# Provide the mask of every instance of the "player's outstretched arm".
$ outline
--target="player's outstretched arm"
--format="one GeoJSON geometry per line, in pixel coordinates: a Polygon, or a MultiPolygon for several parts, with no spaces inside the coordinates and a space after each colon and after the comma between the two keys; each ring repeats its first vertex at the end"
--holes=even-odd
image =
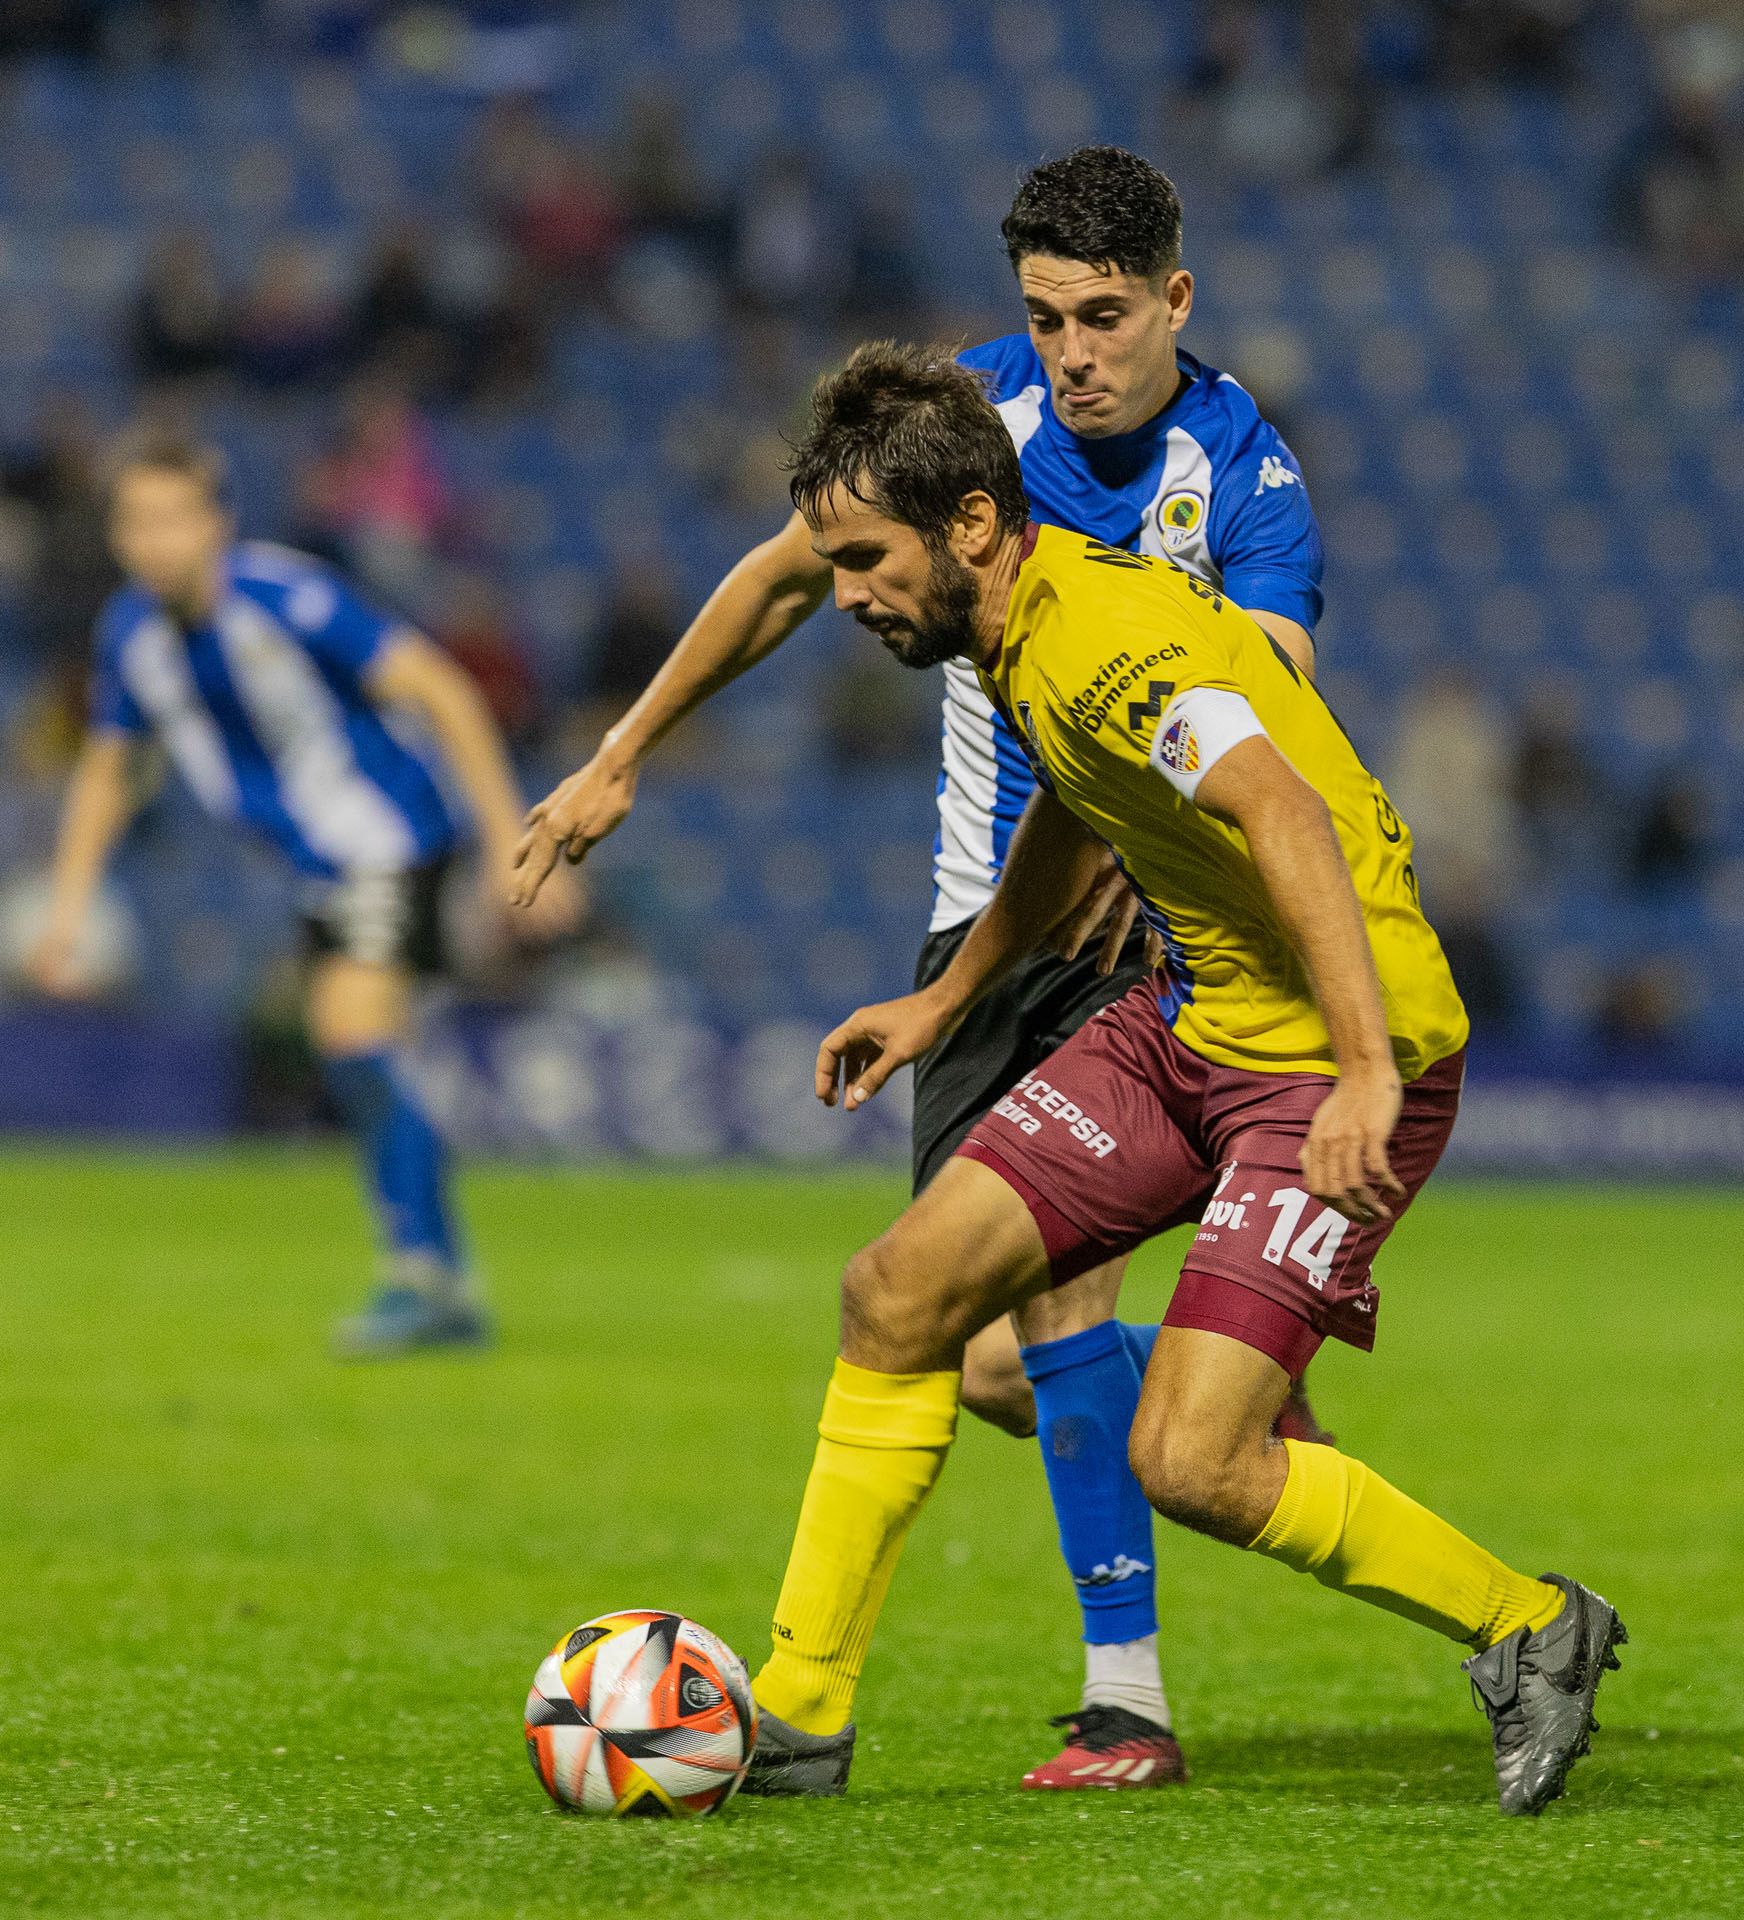
{"type": "Polygon", "coordinates": [[[1197,805],[1239,828],[1285,930],[1301,955],[1339,1067],[1339,1077],[1316,1113],[1301,1155],[1306,1185],[1322,1202],[1360,1224],[1392,1217],[1387,1201],[1405,1193],[1387,1161],[1387,1145],[1400,1111],[1401,1085],[1391,1047],[1373,954],[1346,858],[1325,803],[1264,735],[1253,735],[1228,748],[1197,786],[1197,805]]]}
{"type": "Polygon", "coordinates": [[[856,1108],[872,1097],[898,1069],[931,1050],[1024,955],[1032,951],[1097,885],[1105,848],[1053,795],[1037,790],[1014,834],[1000,883],[950,965],[934,984],[899,999],[858,1010],[822,1041],[816,1065],[816,1092],[824,1104],[856,1108]]]}
{"type": "Polygon", "coordinates": [[[782,644],[820,604],[830,585],[830,568],[815,555],[804,520],[796,513],[780,533],[746,554],[722,580],[636,702],[607,733],[594,757],[529,812],[516,854],[515,900],[530,905],[561,855],[577,862],[620,824],[632,807],[641,765],[649,751],[681,719],[782,644]]]}
{"type": "Polygon", "coordinates": [[[136,804],[131,765],[132,742],[125,732],[104,728],[87,736],[73,773],[63,813],[53,864],[48,917],[28,964],[29,977],[40,990],[60,996],[77,995],[81,986],[73,963],[78,940],[110,854],[132,818],[136,804]]]}

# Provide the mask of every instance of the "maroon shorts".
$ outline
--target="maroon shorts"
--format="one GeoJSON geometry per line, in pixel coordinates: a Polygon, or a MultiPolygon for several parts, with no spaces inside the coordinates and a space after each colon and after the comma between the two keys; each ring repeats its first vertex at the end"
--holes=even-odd
{"type": "MultiPolygon", "coordinates": [[[[1297,1375],[1326,1336],[1371,1349],[1378,1301],[1371,1266],[1394,1221],[1357,1226],[1312,1198],[1303,1186],[1299,1155],[1312,1116],[1334,1083],[1325,1075],[1257,1073],[1215,1066],[1180,1043],[1165,1021],[1154,985],[1147,981],[1095,1016],[989,1111],[958,1151],[1000,1173],[1033,1212],[1058,1285],[1181,1223],[1201,1222],[1164,1324],[1197,1326],[1245,1340],[1297,1375]]],[[[1439,1063],[1406,1087],[1388,1158],[1408,1197],[1394,1208],[1396,1220],[1433,1170],[1453,1130],[1463,1072],[1463,1052],[1439,1063]]]]}

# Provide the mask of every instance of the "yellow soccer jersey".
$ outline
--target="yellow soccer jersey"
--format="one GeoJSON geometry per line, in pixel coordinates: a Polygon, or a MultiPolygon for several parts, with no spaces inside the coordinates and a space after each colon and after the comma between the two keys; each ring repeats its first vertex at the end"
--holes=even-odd
{"type": "Polygon", "coordinates": [[[1336,1073],[1330,1042],[1299,957],[1281,926],[1240,832],[1198,808],[1193,799],[1200,778],[1235,741],[1262,731],[1326,802],[1349,864],[1373,949],[1398,1070],[1409,1081],[1465,1043],[1469,1024],[1436,936],[1420,910],[1409,831],[1319,695],[1254,621],[1215,590],[1158,557],[1139,556],[1062,529],[1044,526],[1016,578],[998,657],[982,681],[1016,724],[1043,784],[1113,849],[1145,902],[1147,919],[1168,946],[1161,998],[1178,1039],[1212,1063],[1253,1071],[1336,1073]]]}

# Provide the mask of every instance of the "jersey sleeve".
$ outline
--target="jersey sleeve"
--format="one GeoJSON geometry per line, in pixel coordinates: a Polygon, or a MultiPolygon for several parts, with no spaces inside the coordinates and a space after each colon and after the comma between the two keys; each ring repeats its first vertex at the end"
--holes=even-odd
{"type": "Polygon", "coordinates": [[[356,676],[363,673],[376,661],[390,637],[407,630],[405,622],[376,608],[329,573],[312,570],[285,591],[280,604],[280,616],[318,660],[356,676]]]}
{"type": "Polygon", "coordinates": [[[1264,727],[1244,694],[1228,689],[1200,685],[1179,693],[1159,719],[1148,762],[1186,800],[1195,802],[1201,780],[1233,746],[1248,738],[1265,735],[1264,727]]]}
{"type": "Polygon", "coordinates": [[[1229,598],[1247,611],[1270,611],[1295,621],[1312,633],[1323,610],[1323,550],[1319,530],[1299,464],[1279,434],[1262,423],[1262,430],[1250,435],[1217,478],[1207,524],[1207,546],[1229,598]]]}
{"type": "Polygon", "coordinates": [[[989,397],[996,405],[1014,396],[1025,387],[1045,378],[1040,369],[1027,333],[1001,337],[974,347],[965,348],[956,355],[957,364],[978,372],[986,383],[989,397]]]}
{"type": "Polygon", "coordinates": [[[89,692],[89,726],[95,731],[117,731],[141,736],[150,731],[151,722],[125,683],[121,670],[121,652],[134,623],[127,606],[114,600],[100,613],[95,630],[95,652],[89,692]]]}
{"type": "MultiPolygon", "coordinates": [[[[1245,621],[1225,595],[1175,567],[1170,576],[1168,598],[1159,600],[1104,593],[1076,629],[1072,672],[1054,694],[1056,724],[1093,735],[1101,750],[1156,774],[1185,799],[1194,803],[1201,779],[1236,743],[1265,731],[1238,680],[1233,653],[1222,632],[1223,621],[1245,621]],[[1171,612],[1177,593],[1202,603],[1202,619],[1171,612]]],[[[1111,581],[1120,580],[1134,561],[1107,551],[1111,581]]],[[[1138,564],[1159,568],[1171,563],[1153,560],[1138,564]]]]}

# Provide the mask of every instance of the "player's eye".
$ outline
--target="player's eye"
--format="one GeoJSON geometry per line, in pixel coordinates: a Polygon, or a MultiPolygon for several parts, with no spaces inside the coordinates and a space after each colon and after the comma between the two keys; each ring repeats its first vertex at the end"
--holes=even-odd
{"type": "Polygon", "coordinates": [[[1043,332],[1050,332],[1057,329],[1059,322],[1056,316],[1031,310],[1030,323],[1033,329],[1043,332]]]}

